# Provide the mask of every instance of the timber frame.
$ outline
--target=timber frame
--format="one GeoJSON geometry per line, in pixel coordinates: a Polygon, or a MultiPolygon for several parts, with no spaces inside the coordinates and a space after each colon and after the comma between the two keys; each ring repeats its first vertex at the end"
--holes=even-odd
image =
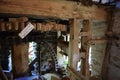
{"type": "MultiPolygon", "coordinates": [[[[107,14],[104,7],[99,8],[98,6],[94,5],[90,7],[83,6],[81,3],[79,3],[72,1],[67,1],[61,0],[63,1],[55,0],[27,0],[29,1],[25,0],[0,0],[0,13],[0,17],[2,17],[1,15],[6,15],[8,14],[13,16],[16,15],[22,15],[22,16],[38,18],[38,19],[42,17],[47,18],[51,18],[64,19],[62,20],[66,19],[70,21],[70,37],[71,35],[69,46],[70,48],[68,53],[72,55],[69,55],[71,60],[68,61],[70,61],[68,67],[68,72],[70,72],[70,74],[77,74],[76,67],[78,61],[82,58],[84,58],[84,67],[82,75],[85,79],[83,80],[89,80],[90,76],[89,71],[89,65],[88,61],[89,51],[90,44],[95,43],[101,43],[102,41],[100,40],[92,40],[91,37],[91,21],[93,20],[97,20],[106,21],[107,19],[107,14]],[[82,48],[83,47],[85,51],[83,52],[79,52],[78,43],[79,39],[77,38],[80,36],[82,36],[82,39],[83,43],[87,43],[86,45],[82,44],[82,48]],[[79,25],[80,20],[84,20],[82,21],[85,22],[84,26],[88,29],[84,29],[83,32],[79,32],[79,25]]],[[[74,76],[71,76],[72,80],[75,80],[74,76]]],[[[105,41],[107,40],[103,40],[103,43],[105,41]]],[[[38,24],[37,24],[38,26],[40,25],[38,24]]],[[[6,28],[9,29],[9,28],[10,27],[6,28]]],[[[66,29],[62,30],[65,31],[65,30],[66,29]]],[[[18,29],[15,25],[16,28],[18,29]]],[[[11,27],[10,29],[12,29],[11,27]]],[[[39,29],[38,27],[37,29],[39,29]]],[[[78,74],[77,76],[79,76],[78,74]]],[[[80,79],[79,77],[78,79],[80,79]]],[[[63,26],[64,28],[64,25],[63,26]]]]}

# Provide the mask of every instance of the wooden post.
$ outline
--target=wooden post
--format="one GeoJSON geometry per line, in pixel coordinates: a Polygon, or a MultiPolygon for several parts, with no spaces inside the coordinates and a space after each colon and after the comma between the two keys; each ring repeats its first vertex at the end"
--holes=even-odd
{"type": "Polygon", "coordinates": [[[17,44],[13,45],[13,52],[12,56],[13,70],[13,74],[14,78],[19,77],[26,76],[28,72],[29,67],[28,60],[28,48],[29,44],[27,43],[20,43],[22,44],[17,44]]]}
{"type": "MultiPolygon", "coordinates": [[[[69,58],[68,66],[70,66],[72,68],[76,71],[77,71],[77,63],[79,60],[79,49],[78,45],[79,37],[78,39],[79,35],[80,21],[79,19],[71,19],[70,22],[70,36],[69,49],[69,56],[68,54],[69,58]]],[[[75,80],[75,77],[73,76],[71,76],[71,80],[75,80]]]]}
{"type": "Polygon", "coordinates": [[[90,41],[92,37],[91,28],[91,21],[89,20],[84,20],[83,23],[83,30],[84,32],[88,32],[88,36],[87,36],[82,37],[81,41],[82,39],[81,43],[81,47],[84,52],[86,52],[86,56],[84,60],[83,58],[83,75],[85,75],[86,79],[90,80],[88,79],[90,78],[89,67],[89,51],[90,45],[89,41],[90,41]]]}
{"type": "Polygon", "coordinates": [[[108,35],[106,36],[108,39],[106,44],[107,44],[104,58],[102,66],[101,77],[102,75],[102,80],[109,80],[109,76],[108,75],[109,71],[110,67],[109,69],[110,61],[110,53],[111,49],[110,51],[112,43],[113,40],[109,40],[113,37],[114,33],[113,35],[113,26],[114,26],[113,22],[115,22],[115,16],[114,11],[112,8],[111,10],[107,12],[109,13],[107,16],[108,25],[106,34],[108,35]]]}

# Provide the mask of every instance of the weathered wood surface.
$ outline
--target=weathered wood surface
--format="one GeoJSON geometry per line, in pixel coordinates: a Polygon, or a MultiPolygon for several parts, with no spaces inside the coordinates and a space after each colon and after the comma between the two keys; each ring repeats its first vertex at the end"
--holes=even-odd
{"type": "Polygon", "coordinates": [[[81,32],[80,31],[79,36],[88,36],[88,32],[81,32]]]}
{"type": "Polygon", "coordinates": [[[98,7],[94,5],[90,7],[86,7],[82,5],[77,3],[78,2],[66,1],[50,0],[34,0],[36,1],[31,0],[27,1],[27,0],[0,0],[0,13],[7,13],[14,14],[29,15],[34,16],[32,15],[47,17],[66,18],[64,19],[69,18],[67,19],[76,17],[82,19],[87,19],[102,20],[106,20],[107,13],[106,12],[104,9],[105,8],[98,8],[98,7]]]}
{"type": "Polygon", "coordinates": [[[72,74],[75,78],[75,79],[80,80],[87,80],[89,79],[85,79],[87,78],[80,73],[76,71],[72,68],[68,66],[67,67],[68,72],[72,74]]]}
{"type": "Polygon", "coordinates": [[[29,67],[28,58],[28,43],[24,44],[26,43],[23,43],[19,44],[15,44],[13,47],[12,61],[13,67],[13,74],[15,78],[25,76],[28,74],[29,67]]]}
{"type": "MultiPolygon", "coordinates": [[[[68,57],[69,55],[69,60],[68,65],[74,69],[76,72],[77,70],[77,62],[78,62],[80,58],[79,57],[79,49],[78,45],[79,39],[79,31],[80,25],[79,27],[80,23],[80,20],[75,18],[76,19],[71,19],[70,22],[70,35],[69,48],[69,52],[68,57]]],[[[75,78],[72,74],[71,79],[74,80],[75,80],[75,78]]]]}
{"type": "MultiPolygon", "coordinates": [[[[55,24],[47,23],[46,24],[40,23],[31,23],[33,24],[35,28],[34,27],[34,31],[54,31],[52,30],[57,31],[66,31],[67,30],[67,26],[66,25],[54,23],[55,24]]],[[[27,24],[23,22],[19,22],[15,21],[17,22],[12,22],[12,20],[9,21],[11,22],[0,22],[0,31],[12,31],[23,30],[26,26],[27,24]]]]}
{"type": "Polygon", "coordinates": [[[107,40],[105,39],[92,39],[94,40],[90,40],[90,44],[96,44],[107,43],[107,40]]]}
{"type": "Polygon", "coordinates": [[[78,45],[79,37],[79,30],[80,26],[79,28],[80,23],[79,19],[71,19],[70,22],[70,36],[69,49],[69,66],[76,70],[77,70],[77,63],[79,60],[79,49],[78,45]]]}
{"type": "Polygon", "coordinates": [[[89,61],[88,63],[89,59],[89,52],[90,46],[89,41],[91,40],[92,36],[91,30],[92,24],[91,20],[84,20],[83,23],[83,30],[84,32],[88,32],[88,36],[83,36],[81,39],[81,46],[82,50],[86,52],[85,56],[86,55],[85,59],[83,59],[83,67],[82,65],[83,70],[84,71],[82,71],[84,76],[89,80],[90,76],[90,75],[89,71],[90,73],[89,68],[89,61]]]}

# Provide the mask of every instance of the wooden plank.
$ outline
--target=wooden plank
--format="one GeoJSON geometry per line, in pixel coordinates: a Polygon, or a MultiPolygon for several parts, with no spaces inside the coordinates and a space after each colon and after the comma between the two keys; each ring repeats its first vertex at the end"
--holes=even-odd
{"type": "MultiPolygon", "coordinates": [[[[66,31],[67,30],[67,26],[62,24],[58,24],[54,22],[55,23],[44,23],[46,24],[42,23],[31,23],[33,24],[35,28],[33,29],[36,31],[53,31],[51,30],[60,31],[66,31]]],[[[24,29],[24,28],[26,24],[27,23],[21,22],[23,21],[20,22],[16,21],[16,17],[15,19],[11,18],[13,19],[9,18],[10,20],[10,22],[0,22],[0,29],[1,31],[5,31],[12,30],[12,31],[16,30],[20,30],[24,29]]]]}
{"type": "Polygon", "coordinates": [[[100,7],[100,8],[94,5],[90,7],[84,6],[73,1],[63,1],[59,0],[61,1],[55,0],[34,0],[36,1],[30,0],[29,1],[23,0],[0,0],[0,13],[20,14],[26,16],[26,15],[28,16],[32,15],[31,16],[35,15],[37,16],[36,18],[40,17],[41,16],[46,17],[50,17],[67,19],[76,17],[82,19],[87,19],[102,20],[106,20],[107,13],[106,12],[104,9],[105,8],[100,7]]]}

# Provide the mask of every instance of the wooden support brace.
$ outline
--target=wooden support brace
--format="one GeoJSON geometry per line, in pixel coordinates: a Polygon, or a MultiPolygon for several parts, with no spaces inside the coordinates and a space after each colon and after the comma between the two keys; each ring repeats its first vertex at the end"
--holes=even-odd
{"type": "Polygon", "coordinates": [[[88,36],[88,32],[81,32],[80,31],[79,36],[88,36]]]}
{"type": "Polygon", "coordinates": [[[86,57],[86,52],[80,52],[80,58],[81,58],[85,59],[86,57]]]}
{"type": "Polygon", "coordinates": [[[97,44],[106,43],[108,41],[105,39],[93,39],[95,40],[90,40],[90,44],[97,44]]]}
{"type": "Polygon", "coordinates": [[[9,22],[17,22],[17,18],[9,18],[9,22]]]}

